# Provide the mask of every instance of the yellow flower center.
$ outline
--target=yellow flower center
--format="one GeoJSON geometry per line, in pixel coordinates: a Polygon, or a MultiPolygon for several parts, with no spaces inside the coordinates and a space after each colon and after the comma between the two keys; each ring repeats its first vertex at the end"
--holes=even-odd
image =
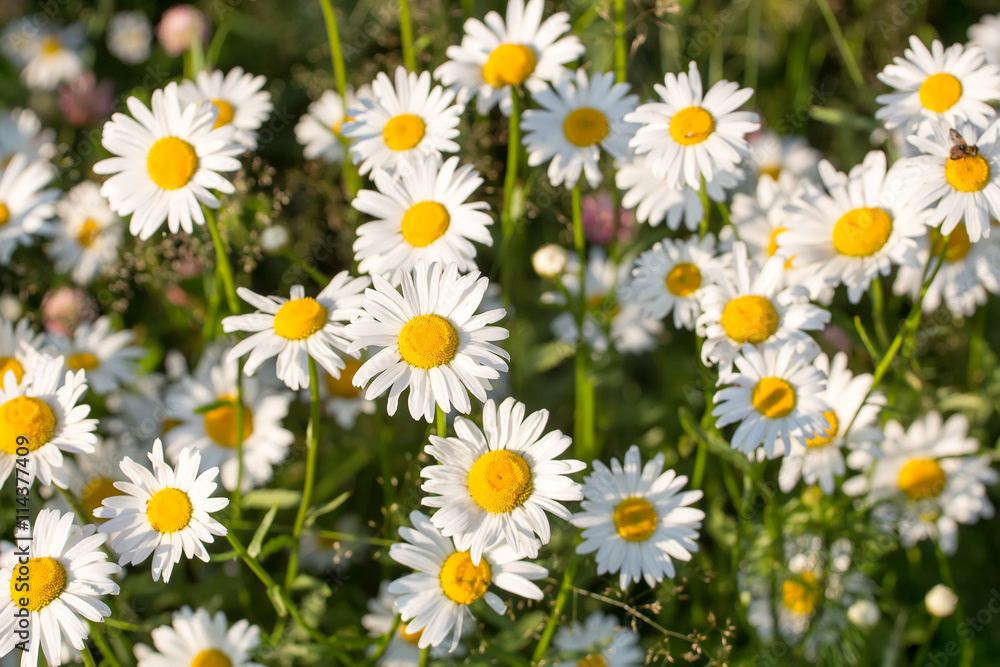
{"type": "Polygon", "coordinates": [[[924,81],[919,90],[920,101],[925,108],[933,112],[941,113],[951,108],[960,98],[962,94],[962,84],[957,78],[950,74],[944,73],[938,73],[930,76],[924,81]]]}
{"type": "Polygon", "coordinates": [[[714,130],[714,120],[710,113],[700,107],[691,106],[679,111],[671,119],[669,129],[670,135],[676,142],[686,146],[700,143],[706,140],[714,130]]]}
{"type": "Polygon", "coordinates": [[[826,411],[823,415],[828,423],[829,427],[825,429],[825,435],[816,434],[814,437],[806,439],[806,445],[811,448],[815,448],[822,447],[828,444],[837,436],[839,429],[839,421],[835,413],[831,411],[826,411]]]}
{"type": "Polygon", "coordinates": [[[302,340],[308,338],[323,328],[328,320],[328,313],[326,308],[310,297],[288,301],[281,306],[274,319],[274,330],[278,335],[290,340],[302,340]]]}
{"type": "Polygon", "coordinates": [[[404,214],[401,225],[401,230],[403,237],[412,247],[426,247],[438,239],[448,230],[450,222],[450,216],[447,209],[438,202],[430,201],[422,201],[411,206],[404,214]]]}
{"type": "Polygon", "coordinates": [[[331,397],[343,398],[348,399],[357,397],[362,389],[358,387],[353,386],[353,377],[361,365],[360,361],[349,358],[345,359],[346,367],[342,369],[339,379],[326,373],[326,387],[331,397]]]}
{"type": "Polygon", "coordinates": [[[61,48],[59,40],[53,37],[50,37],[45,40],[45,42],[42,48],[43,52],[47,55],[52,55],[58,52],[61,48]]]}
{"type": "Polygon", "coordinates": [[[197,654],[192,661],[190,667],[233,667],[233,663],[226,654],[216,649],[208,649],[197,654]]]}
{"type": "Polygon", "coordinates": [[[491,568],[486,559],[482,558],[478,566],[473,565],[469,551],[455,552],[449,556],[441,567],[439,578],[444,594],[455,603],[468,605],[481,598],[486,593],[491,580],[491,568]]]}
{"type": "Polygon", "coordinates": [[[77,235],[78,244],[86,248],[91,247],[99,235],[100,231],[100,227],[98,223],[91,219],[87,219],[81,227],[77,235]]]}
{"type": "Polygon", "coordinates": [[[164,534],[174,533],[188,526],[192,517],[193,508],[189,496],[184,492],[175,488],[164,488],[153,495],[147,503],[147,516],[150,523],[155,530],[164,534]]]}
{"type": "Polygon", "coordinates": [[[341,132],[341,128],[344,123],[354,122],[355,118],[349,116],[345,116],[345,117],[331,126],[332,131],[339,137],[344,138],[341,132]]]}
{"type": "Polygon", "coordinates": [[[175,190],[186,186],[199,167],[198,157],[193,147],[185,141],[177,137],[170,136],[157,140],[150,149],[147,158],[147,169],[150,176],[156,185],[165,190],[175,190]]]}
{"type": "Polygon", "coordinates": [[[492,51],[482,70],[483,80],[495,89],[509,85],[521,85],[533,72],[537,62],[536,55],[530,47],[519,44],[503,43],[492,51]]]}
{"type": "Polygon", "coordinates": [[[53,411],[45,401],[31,396],[19,396],[5,402],[0,408],[0,449],[11,455],[16,455],[18,447],[25,447],[32,453],[49,442],[55,431],[56,419],[53,411]],[[18,444],[18,438],[22,438],[22,444],[18,444]]]}
{"type": "Polygon", "coordinates": [[[731,300],[724,308],[720,322],[728,337],[741,345],[746,342],[758,344],[766,340],[777,331],[779,324],[779,316],[771,301],[764,297],[753,295],[744,295],[731,300]]]}
{"type": "Polygon", "coordinates": [[[758,171],[759,175],[765,175],[771,177],[774,181],[778,181],[782,169],[780,164],[773,164],[775,165],[763,166],[758,171]]]}
{"type": "Polygon", "coordinates": [[[2,384],[4,376],[6,375],[7,371],[12,371],[14,374],[16,382],[20,383],[24,375],[24,367],[13,357],[0,356],[0,384],[2,384]]]}
{"type": "Polygon", "coordinates": [[[14,567],[10,588],[11,597],[15,605],[31,612],[38,612],[57,599],[66,588],[67,580],[67,574],[63,565],[55,559],[49,557],[29,558],[27,565],[28,570],[27,579],[27,590],[16,590],[19,585],[23,588],[25,582],[19,565],[14,567]],[[26,605],[20,604],[22,597],[28,601],[26,605]]]}
{"type": "MultiPolygon", "coordinates": [[[[204,424],[207,435],[220,446],[233,449],[237,443],[237,412],[233,404],[220,406],[204,412],[204,424]]],[[[253,432],[253,415],[251,410],[242,404],[242,440],[246,441],[253,432]]],[[[218,397],[217,401],[227,401],[236,404],[236,396],[227,394],[218,397]]]]}
{"type": "Polygon", "coordinates": [[[400,114],[390,119],[386,124],[383,130],[383,137],[388,148],[395,151],[404,151],[412,149],[418,145],[424,136],[426,128],[424,121],[418,116],[411,114],[400,114]]]}
{"type": "Polygon", "coordinates": [[[991,172],[989,164],[982,155],[965,155],[957,160],[947,159],[945,166],[945,173],[947,181],[957,190],[961,192],[976,192],[981,190],[989,183],[991,172]]]}
{"type": "Polygon", "coordinates": [[[2,227],[8,223],[10,218],[10,213],[8,207],[4,203],[0,202],[0,227],[2,227]]]}
{"type": "Polygon", "coordinates": [[[531,472],[524,458],[517,454],[507,450],[494,450],[486,453],[479,457],[471,468],[467,480],[470,494],[480,507],[491,513],[506,513],[522,505],[530,496],[533,488],[531,472]]]}
{"type": "Polygon", "coordinates": [[[633,497],[622,500],[615,509],[613,516],[614,524],[619,535],[624,539],[631,542],[641,542],[647,540],[655,531],[658,524],[658,515],[654,507],[644,498],[633,497]]]}
{"type": "Polygon", "coordinates": [[[75,371],[83,370],[88,371],[97,368],[100,364],[99,359],[93,354],[86,352],[83,352],[71,355],[66,360],[67,367],[75,371]]]}
{"type": "Polygon", "coordinates": [[[602,655],[595,653],[586,656],[578,661],[578,667],[608,667],[608,663],[602,655]]]}
{"type": "Polygon", "coordinates": [[[784,606],[793,612],[800,615],[809,614],[814,610],[816,602],[819,596],[819,590],[817,585],[817,577],[811,572],[804,572],[801,577],[801,581],[793,580],[787,580],[782,585],[782,601],[784,606]]]}
{"type": "MultiPolygon", "coordinates": [[[[779,249],[779,246],[776,240],[777,236],[787,229],[783,227],[778,227],[771,232],[766,250],[768,257],[774,256],[779,249]]],[[[785,263],[784,268],[791,268],[793,258],[789,258],[785,263]]]]}
{"type": "Polygon", "coordinates": [[[794,389],[786,380],[775,377],[766,377],[759,380],[752,392],[752,402],[756,410],[761,414],[770,419],[776,419],[784,417],[792,412],[796,404],[796,397],[794,389]]]}
{"type": "Polygon", "coordinates": [[[889,239],[893,226],[892,219],[884,210],[877,208],[862,207],[848,211],[835,223],[832,234],[833,244],[838,253],[852,257],[863,257],[872,255],[881,249],[889,239]]]}
{"type": "Polygon", "coordinates": [[[212,129],[216,129],[222,127],[231,123],[234,117],[234,109],[231,103],[220,99],[213,99],[212,104],[218,111],[218,115],[212,129]]]}
{"type": "Polygon", "coordinates": [[[939,463],[932,459],[915,459],[906,463],[900,471],[898,479],[898,485],[901,491],[913,501],[918,501],[938,497],[944,490],[946,479],[945,473],[939,463]]]}
{"type": "Polygon", "coordinates": [[[99,477],[89,481],[81,493],[81,504],[87,521],[95,521],[102,522],[106,520],[94,517],[93,513],[95,509],[100,508],[106,498],[121,495],[120,491],[114,487],[114,480],[103,477],[99,477]]]}
{"type": "MultiPolygon", "coordinates": [[[[946,262],[956,262],[964,258],[971,249],[971,243],[964,225],[958,225],[951,234],[944,257],[946,262]]],[[[941,254],[945,238],[936,227],[929,230],[929,237],[932,247],[932,254],[936,257],[941,254]]]]}
{"type": "Polygon", "coordinates": [[[605,139],[609,132],[609,124],[604,114],[594,108],[584,107],[571,111],[565,119],[563,125],[564,133],[568,141],[579,147],[588,147],[599,143],[605,139]]]}
{"type": "Polygon", "coordinates": [[[417,646],[423,633],[423,629],[417,631],[412,633],[408,631],[408,625],[402,625],[400,631],[401,637],[407,642],[415,646],[417,646]]]}
{"type": "Polygon", "coordinates": [[[665,284],[669,292],[677,296],[684,297],[690,296],[700,287],[702,279],[700,271],[694,264],[688,263],[679,263],[672,268],[667,274],[665,278],[665,284]]]}
{"type": "Polygon", "coordinates": [[[434,314],[416,316],[403,326],[398,337],[398,346],[402,359],[412,366],[428,369],[449,363],[455,357],[459,344],[458,332],[446,319],[434,314]]]}

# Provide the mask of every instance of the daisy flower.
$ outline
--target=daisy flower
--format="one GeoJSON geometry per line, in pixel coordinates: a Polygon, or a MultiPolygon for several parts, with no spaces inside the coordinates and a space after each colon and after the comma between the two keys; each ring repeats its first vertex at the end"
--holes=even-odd
{"type": "Polygon", "coordinates": [[[589,80],[585,70],[578,69],[575,76],[560,77],[549,87],[533,93],[532,98],[540,108],[524,111],[521,127],[525,134],[522,140],[528,151],[528,165],[534,167],[549,161],[548,178],[554,186],[564,185],[569,189],[576,185],[582,172],[591,188],[595,188],[603,181],[599,162],[602,151],[614,158],[622,158],[628,153],[628,141],[639,126],[624,121],[625,115],[634,110],[638,100],[637,95],[629,95],[630,86],[626,83],[617,83],[613,72],[595,74],[589,80]]]}
{"type": "Polygon", "coordinates": [[[231,361],[250,353],[243,369],[246,375],[252,375],[264,361],[277,356],[277,376],[292,390],[310,387],[308,359],[312,358],[330,374],[338,378],[345,364],[340,355],[346,353],[350,340],[345,334],[344,323],[358,315],[361,302],[360,292],[370,283],[368,277],[352,278],[347,271],[342,271],[315,297],[306,297],[304,288],[300,285],[292,286],[289,300],[279,297],[263,297],[242,286],[236,291],[240,297],[258,309],[254,314],[224,317],[222,324],[225,332],[245,331],[254,333],[236,344],[227,357],[231,361]]]}
{"type": "Polygon", "coordinates": [[[914,239],[926,232],[923,212],[911,206],[905,192],[901,169],[887,171],[885,154],[880,151],[873,151],[847,174],[838,171],[826,160],[821,161],[819,169],[825,192],[806,182],[793,201],[787,229],[776,240],[794,267],[806,275],[821,277],[832,286],[846,284],[850,303],[858,303],[873,281],[881,275],[888,275],[893,264],[915,264],[913,255],[917,245],[914,239]]]}
{"type": "Polygon", "coordinates": [[[665,239],[640,255],[631,273],[627,289],[621,291],[620,297],[640,306],[644,315],[660,319],[672,313],[674,328],[693,330],[696,320],[701,313],[699,298],[702,290],[707,286],[718,269],[715,257],[715,237],[710,233],[703,238],[693,237],[687,240],[677,240],[665,239]]]}
{"type": "Polygon", "coordinates": [[[144,62],[149,59],[152,36],[152,27],[149,20],[143,11],[119,11],[108,21],[107,34],[107,44],[109,52],[124,63],[133,65],[144,62]]]}
{"type": "Polygon", "coordinates": [[[33,331],[27,319],[21,318],[16,323],[0,318],[0,384],[8,371],[13,372],[15,383],[20,384],[31,372],[36,356],[42,351],[43,337],[33,331]]]}
{"type": "Polygon", "coordinates": [[[749,145],[744,136],[760,127],[757,113],[735,111],[753,95],[751,88],[740,89],[737,83],[720,80],[703,96],[701,79],[696,63],[690,62],[688,73],[666,73],[663,85],[653,86],[663,102],[643,104],[626,116],[625,121],[642,124],[629,144],[636,154],[645,156],[647,167],[658,177],[665,179],[672,188],[679,188],[683,182],[695,190],[700,189],[702,179],[709,182],[720,172],[737,171],[740,160],[749,156],[749,145]]]}
{"type": "MultiPolygon", "coordinates": [[[[398,596],[389,592],[390,581],[381,581],[378,596],[368,601],[367,607],[369,612],[362,617],[361,624],[368,632],[368,637],[381,638],[392,630],[397,615],[395,604],[398,596]]],[[[414,667],[419,664],[421,653],[418,643],[424,631],[410,632],[405,624],[400,623],[378,663],[382,667],[414,667]]],[[[464,647],[459,646],[457,650],[450,654],[446,646],[441,645],[430,648],[431,659],[441,660],[464,654],[464,647]]],[[[471,632],[472,626],[467,624],[463,626],[463,636],[471,632]]],[[[373,645],[366,653],[371,654],[376,650],[373,645]]]]}
{"type": "Polygon", "coordinates": [[[230,125],[234,128],[233,140],[250,150],[257,147],[257,131],[273,110],[270,93],[262,89],[266,81],[266,77],[245,73],[241,67],[235,67],[224,76],[221,71],[201,71],[194,82],[187,80],[183,81],[178,91],[181,106],[196,105],[208,100],[217,113],[212,129],[230,125]]]}
{"type": "Polygon", "coordinates": [[[252,377],[242,383],[242,437],[238,434],[236,405],[238,368],[235,358],[219,363],[218,357],[225,358],[225,353],[203,355],[193,376],[186,377],[172,388],[166,395],[168,418],[178,423],[164,435],[166,454],[175,463],[188,446],[201,451],[204,468],[219,467],[221,484],[228,492],[236,489],[239,462],[236,453],[237,440],[242,442],[244,468],[241,491],[245,493],[251,489],[265,484],[271,479],[273,467],[284,461],[295,438],[291,432],[282,427],[282,421],[287,415],[292,396],[289,392],[269,391],[252,377]]]}
{"type": "Polygon", "coordinates": [[[143,644],[136,644],[134,651],[140,667],[177,667],[181,666],[204,667],[265,667],[249,659],[260,645],[260,628],[242,619],[230,626],[225,613],[220,611],[212,615],[204,607],[193,611],[187,605],[173,614],[171,626],[161,626],[151,631],[151,635],[155,649],[143,644]]]}
{"type": "Polygon", "coordinates": [[[864,473],[845,481],[843,489],[850,495],[866,494],[869,501],[877,504],[872,515],[879,523],[893,527],[899,535],[903,548],[910,548],[923,539],[936,540],[945,554],[951,555],[957,551],[958,524],[975,524],[982,518],[993,518],[994,510],[986,491],[986,485],[995,485],[1000,478],[990,464],[990,456],[975,456],[980,446],[978,441],[968,436],[969,423],[965,415],[957,414],[944,421],[938,412],[932,411],[906,429],[896,420],[889,420],[885,426],[885,438],[880,452],[856,451],[847,462],[864,473]]]}
{"type": "Polygon", "coordinates": [[[136,335],[130,330],[112,332],[111,318],[103,316],[92,323],[83,322],[75,329],[72,338],[56,334],[50,338],[56,350],[66,358],[66,367],[74,371],[85,370],[89,387],[95,394],[104,395],[120,387],[129,387],[137,381],[138,361],[147,355],[145,348],[133,344],[136,335]]]}
{"type": "Polygon", "coordinates": [[[86,419],[91,409],[89,405],[76,405],[87,390],[87,382],[83,371],[63,373],[64,358],[39,355],[32,361],[32,367],[25,370],[26,380],[18,385],[14,371],[9,369],[5,374],[0,392],[0,487],[5,483],[15,466],[16,459],[27,458],[27,479],[20,475],[16,479],[18,485],[31,486],[36,477],[43,484],[66,488],[68,480],[63,467],[63,452],[76,453],[92,453],[97,439],[95,433],[97,419],[86,419]],[[17,455],[24,447],[29,451],[26,457],[17,455]]]}
{"type": "Polygon", "coordinates": [[[498,103],[503,114],[509,116],[512,110],[511,87],[523,85],[533,94],[545,88],[547,82],[556,80],[566,72],[564,65],[578,59],[586,49],[575,36],[565,34],[570,32],[570,15],[565,12],[557,12],[543,22],[544,0],[508,0],[505,19],[493,10],[486,14],[484,23],[472,17],[465,22],[462,44],[449,46],[446,52],[448,61],[437,68],[434,74],[443,84],[457,89],[460,103],[466,103],[475,95],[477,99],[477,113],[485,116],[498,103]]]}
{"type": "Polygon", "coordinates": [[[792,345],[766,346],[762,351],[747,343],[734,360],[734,370],[720,374],[717,386],[725,386],[715,394],[716,405],[712,412],[718,429],[739,422],[731,443],[733,448],[749,455],[761,447],[768,458],[789,454],[793,445],[827,432],[832,426],[825,415],[831,408],[820,395],[826,388],[826,376],[811,363],[811,358],[792,345]],[[774,447],[779,440],[783,445],[783,451],[774,447]]]}
{"type": "Polygon", "coordinates": [[[493,222],[486,201],[467,201],[484,182],[478,171],[470,165],[459,166],[459,157],[452,157],[443,163],[415,161],[413,169],[392,175],[382,170],[376,171],[372,178],[378,191],[361,190],[351,204],[354,208],[378,219],[362,224],[357,230],[357,238],[353,247],[360,272],[387,277],[393,285],[399,285],[402,272],[411,272],[418,259],[427,262],[456,263],[460,271],[467,272],[476,269],[476,248],[472,241],[488,246],[493,245],[489,228],[493,222]]]}
{"type": "MultiPolygon", "coordinates": [[[[988,293],[1000,294],[1000,234],[982,239],[977,244],[972,244],[963,226],[958,226],[952,233],[942,266],[928,288],[923,298],[922,305],[925,312],[933,312],[943,304],[956,317],[972,316],[978,307],[987,303],[988,293]]],[[[913,300],[918,297],[923,287],[923,268],[929,264],[929,271],[934,271],[943,248],[943,239],[938,229],[930,229],[927,237],[919,239],[915,266],[900,266],[893,288],[896,295],[908,294],[913,300]]]]}
{"type": "Polygon", "coordinates": [[[349,114],[360,108],[359,98],[371,98],[370,86],[365,85],[355,94],[352,88],[347,89],[346,103],[337,92],[329,90],[324,92],[320,99],[310,104],[306,114],[301,117],[295,128],[296,141],[304,146],[304,155],[306,159],[320,159],[328,163],[339,163],[343,161],[344,153],[341,130],[343,124],[355,120],[349,114]]]}
{"type": "Polygon", "coordinates": [[[847,355],[841,351],[831,359],[823,353],[812,363],[827,379],[826,388],[817,396],[831,408],[822,414],[828,424],[820,431],[805,439],[804,444],[794,444],[791,453],[783,458],[779,476],[779,487],[788,494],[802,478],[807,484],[818,484],[824,494],[833,494],[835,485],[835,478],[845,474],[846,470],[843,450],[870,449],[883,438],[878,418],[886,399],[880,392],[870,393],[873,377],[869,374],[854,376],[847,366],[847,355]]]}
{"type": "Polygon", "coordinates": [[[505,544],[487,549],[478,565],[473,564],[469,551],[460,549],[451,539],[444,537],[425,515],[416,510],[409,514],[412,527],[401,527],[398,534],[406,542],[393,544],[389,553],[393,560],[417,571],[392,582],[387,591],[398,596],[396,607],[409,634],[421,633],[418,642],[420,649],[441,645],[451,636],[450,653],[457,647],[465,625],[473,619],[469,606],[481,598],[496,613],[503,614],[506,606],[502,599],[489,589],[491,585],[532,600],[541,600],[544,594],[532,581],[544,578],[548,573],[543,566],[522,561],[522,556],[505,544]]]}
{"type": "Polygon", "coordinates": [[[477,271],[460,276],[456,265],[427,264],[418,260],[412,275],[408,272],[401,274],[402,294],[380,276],[373,276],[374,288],[366,290],[364,304],[365,315],[347,326],[347,334],[353,341],[348,350],[352,353],[371,347],[379,348],[354,376],[354,386],[367,387],[366,397],[370,400],[388,391],[388,415],[394,415],[401,392],[409,386],[408,405],[412,418],[433,421],[436,405],[449,414],[452,407],[465,415],[472,410],[468,392],[484,403],[492,380],[499,379],[501,371],[507,372],[508,353],[492,343],[509,337],[506,329],[491,325],[504,317],[505,311],[499,308],[476,314],[490,282],[477,271]]]}
{"type": "Polygon", "coordinates": [[[94,173],[112,176],[102,185],[101,194],[108,199],[112,209],[122,216],[131,215],[130,232],[144,240],[149,238],[167,221],[169,230],[175,233],[180,229],[193,234],[194,224],[204,224],[205,219],[201,204],[214,209],[222,205],[211,189],[231,194],[236,188],[218,173],[236,171],[241,163],[234,157],[245,149],[234,141],[235,128],[231,125],[214,128],[219,111],[209,103],[184,107],[180,102],[177,84],[172,82],[152,93],[151,110],[135,97],[128,97],[127,106],[135,119],[117,112],[103,127],[102,144],[114,157],[95,163],[94,173]]]}
{"type": "Polygon", "coordinates": [[[750,156],[744,165],[759,179],[767,176],[773,181],[778,181],[783,174],[788,174],[796,180],[804,178],[812,178],[816,172],[821,153],[810,145],[805,137],[794,135],[783,136],[770,129],[763,129],[747,136],[747,140],[750,147],[750,156]]]}
{"type": "Polygon", "coordinates": [[[413,73],[400,66],[395,72],[395,84],[381,71],[371,85],[372,96],[359,99],[360,106],[352,120],[341,125],[341,134],[352,140],[349,149],[355,163],[361,163],[359,171],[363,176],[374,169],[385,169],[392,172],[415,169],[414,161],[419,158],[440,158],[442,153],[456,153],[460,147],[454,140],[459,134],[458,125],[462,107],[453,103],[455,94],[438,86],[432,87],[430,72],[413,73]]]}
{"type": "Polygon", "coordinates": [[[46,91],[53,91],[60,82],[70,80],[82,72],[84,68],[81,54],[81,50],[85,43],[85,33],[82,25],[77,24],[65,28],[41,29],[29,43],[25,54],[26,62],[21,73],[21,79],[28,88],[46,91]]]}
{"type": "Polygon", "coordinates": [[[345,360],[345,368],[341,370],[338,378],[324,371],[323,376],[325,380],[320,386],[320,397],[324,404],[326,411],[342,429],[349,430],[354,428],[358,415],[363,414],[369,415],[374,414],[376,406],[375,402],[364,397],[362,389],[353,384],[354,376],[364,362],[349,357],[345,360]]]}
{"type": "Polygon", "coordinates": [[[0,110],[0,166],[6,167],[16,153],[23,153],[30,164],[40,160],[50,160],[55,154],[55,131],[50,128],[43,128],[40,120],[34,110],[16,108],[10,111],[0,110]]]}
{"type": "Polygon", "coordinates": [[[909,39],[910,48],[904,51],[904,57],[895,57],[876,78],[897,92],[877,96],[876,102],[884,106],[876,111],[875,116],[890,130],[899,127],[914,129],[924,120],[941,121],[950,126],[961,120],[968,120],[980,127],[985,126],[995,113],[987,102],[1000,99],[1000,65],[987,64],[985,52],[977,46],[954,44],[945,49],[940,41],[934,40],[929,51],[917,36],[911,35],[909,39]]]}
{"type": "Polygon", "coordinates": [[[472,421],[459,417],[454,422],[456,437],[445,438],[432,435],[425,451],[441,464],[423,468],[420,476],[426,479],[420,489],[431,495],[422,499],[422,505],[438,508],[430,520],[447,537],[455,537],[458,548],[470,549],[473,564],[478,565],[485,549],[504,542],[530,559],[537,557],[539,544],[547,544],[551,536],[547,512],[566,520],[571,514],[557,501],[576,501],[582,498],[581,486],[567,476],[586,468],[586,463],[572,459],[556,460],[573,442],[559,430],[542,435],[550,413],[541,409],[525,418],[525,405],[508,397],[498,407],[491,398],[483,406],[483,427],[481,431],[472,421]]]}
{"type": "Polygon", "coordinates": [[[74,282],[87,286],[116,262],[123,233],[121,219],[114,214],[100,193],[100,185],[91,181],[84,181],[73,188],[55,205],[60,224],[53,226],[53,240],[47,251],[59,273],[69,273],[74,282]]]}
{"type": "Polygon", "coordinates": [[[1000,64],[1000,14],[984,16],[979,22],[969,27],[968,32],[970,45],[975,45],[983,50],[987,62],[991,64],[1000,64]]]}
{"type": "Polygon", "coordinates": [[[55,176],[53,167],[46,161],[29,162],[25,154],[17,153],[6,164],[0,164],[0,265],[8,265],[16,247],[31,245],[34,235],[48,235],[53,227],[49,220],[54,216],[54,203],[59,197],[59,191],[53,188],[43,189],[55,176]]]}
{"type": "Polygon", "coordinates": [[[739,242],[733,245],[733,268],[717,272],[714,283],[706,287],[701,300],[702,314],[696,322],[696,333],[706,339],[702,349],[702,359],[705,364],[729,362],[744,344],[793,344],[797,347],[814,347],[815,344],[805,331],[822,329],[830,320],[830,312],[808,303],[806,287],[783,287],[784,256],[778,255],[770,258],[761,266],[747,258],[747,246],[739,242]]]}
{"type": "Polygon", "coordinates": [[[560,628],[554,640],[554,647],[561,654],[573,657],[569,660],[561,660],[554,663],[556,667],[642,667],[646,662],[646,653],[639,645],[639,633],[621,625],[615,617],[594,611],[583,623],[576,622],[560,628]]]}
{"type": "Polygon", "coordinates": [[[120,566],[107,561],[107,555],[100,549],[106,539],[93,525],[77,526],[74,514],[42,509],[31,525],[30,542],[18,542],[28,545],[30,557],[14,566],[0,569],[0,590],[10,595],[4,599],[0,598],[0,656],[13,650],[19,639],[13,632],[17,629],[15,614],[26,610],[30,617],[29,650],[21,654],[21,667],[33,667],[37,664],[40,648],[48,665],[63,665],[62,652],[67,644],[77,651],[84,649],[90,631],[82,619],[100,624],[111,615],[111,609],[99,597],[106,595],[117,595],[120,587],[109,577],[121,571],[120,566]],[[17,584],[26,580],[30,583],[27,588],[17,584]]]}
{"type": "MultiPolygon", "coordinates": [[[[636,219],[654,227],[665,221],[668,228],[674,231],[679,229],[682,222],[688,231],[696,231],[705,215],[700,186],[693,189],[686,185],[675,186],[668,184],[664,178],[655,174],[647,165],[646,159],[642,156],[631,155],[616,162],[616,184],[622,193],[621,206],[627,210],[635,210],[636,219]]],[[[723,203],[727,197],[727,191],[737,186],[743,177],[742,173],[730,172],[721,172],[705,183],[706,192],[710,200],[723,203]]]]}
{"type": "Polygon", "coordinates": [[[610,469],[600,461],[593,461],[593,473],[584,479],[582,511],[572,516],[571,523],[582,530],[583,541],[575,548],[578,554],[596,553],[597,574],[618,573],[622,590],[643,578],[651,588],[665,577],[675,577],[675,568],[672,560],[689,561],[692,553],[698,551],[697,538],[705,512],[687,506],[700,499],[703,494],[701,490],[681,491],[689,479],[670,470],[663,472],[664,456],[661,452],[643,466],[638,447],[633,444],[626,453],[623,464],[612,457],[610,469]]]}
{"type": "Polygon", "coordinates": [[[970,124],[963,124],[956,129],[965,145],[957,146],[946,127],[935,123],[927,123],[923,134],[910,136],[908,140],[925,154],[901,160],[903,176],[910,185],[909,196],[911,206],[916,209],[928,209],[927,225],[940,228],[941,234],[948,235],[963,221],[970,240],[974,243],[990,235],[990,219],[1000,219],[1000,117],[982,131],[970,124]]]}

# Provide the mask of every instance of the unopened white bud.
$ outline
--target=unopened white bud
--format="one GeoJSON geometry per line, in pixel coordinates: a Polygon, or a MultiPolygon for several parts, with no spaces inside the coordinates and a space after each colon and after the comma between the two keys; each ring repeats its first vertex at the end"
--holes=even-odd
{"type": "Polygon", "coordinates": [[[928,591],[925,597],[925,605],[927,610],[930,614],[939,618],[944,618],[949,616],[954,613],[958,600],[957,596],[952,589],[942,584],[938,584],[928,591]]]}
{"type": "Polygon", "coordinates": [[[261,234],[261,244],[264,250],[270,252],[275,252],[280,250],[288,244],[289,234],[285,227],[278,225],[267,227],[261,234]]]}
{"type": "Polygon", "coordinates": [[[877,625],[881,617],[880,611],[875,603],[869,600],[859,600],[850,606],[847,612],[848,619],[856,626],[865,630],[869,630],[877,625]]]}
{"type": "Polygon", "coordinates": [[[554,244],[546,244],[537,250],[532,256],[532,265],[537,274],[544,278],[554,278],[560,274],[564,269],[568,261],[568,252],[561,246],[554,244]]]}

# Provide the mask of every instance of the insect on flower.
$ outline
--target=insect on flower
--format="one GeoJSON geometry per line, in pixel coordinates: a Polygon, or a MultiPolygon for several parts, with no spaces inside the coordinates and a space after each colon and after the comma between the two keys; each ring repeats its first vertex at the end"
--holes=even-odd
{"type": "Polygon", "coordinates": [[[949,156],[951,160],[959,160],[965,157],[973,157],[979,154],[978,146],[975,145],[969,146],[957,130],[953,129],[949,129],[949,134],[953,144],[949,156]]]}

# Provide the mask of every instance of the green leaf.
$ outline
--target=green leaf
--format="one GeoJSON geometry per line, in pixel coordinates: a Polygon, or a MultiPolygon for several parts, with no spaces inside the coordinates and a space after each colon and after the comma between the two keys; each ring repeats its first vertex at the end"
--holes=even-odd
{"type": "Polygon", "coordinates": [[[310,510],[304,524],[307,527],[311,527],[318,518],[323,515],[333,511],[343,504],[350,496],[351,492],[344,492],[331,501],[320,507],[310,510]]]}
{"type": "Polygon", "coordinates": [[[204,414],[212,410],[222,407],[232,407],[235,403],[230,400],[219,400],[199,407],[194,410],[195,414],[204,414]]]}
{"type": "Polygon", "coordinates": [[[809,110],[810,116],[817,121],[831,125],[853,129],[869,131],[882,128],[882,124],[872,118],[829,107],[812,106],[809,110]]]}
{"type": "Polygon", "coordinates": [[[263,509],[269,509],[276,505],[279,509],[285,509],[295,507],[298,505],[301,499],[301,493],[297,491],[282,489],[258,489],[249,493],[244,497],[243,504],[244,508],[263,509]]]}
{"type": "Polygon", "coordinates": [[[269,540],[261,549],[260,560],[264,560],[269,555],[287,547],[290,547],[294,542],[290,535],[280,535],[269,540]]]}
{"type": "Polygon", "coordinates": [[[256,558],[260,555],[262,548],[263,541],[272,524],[278,509],[278,505],[273,505],[262,520],[251,541],[247,549],[248,553],[251,557],[256,558]]]}

